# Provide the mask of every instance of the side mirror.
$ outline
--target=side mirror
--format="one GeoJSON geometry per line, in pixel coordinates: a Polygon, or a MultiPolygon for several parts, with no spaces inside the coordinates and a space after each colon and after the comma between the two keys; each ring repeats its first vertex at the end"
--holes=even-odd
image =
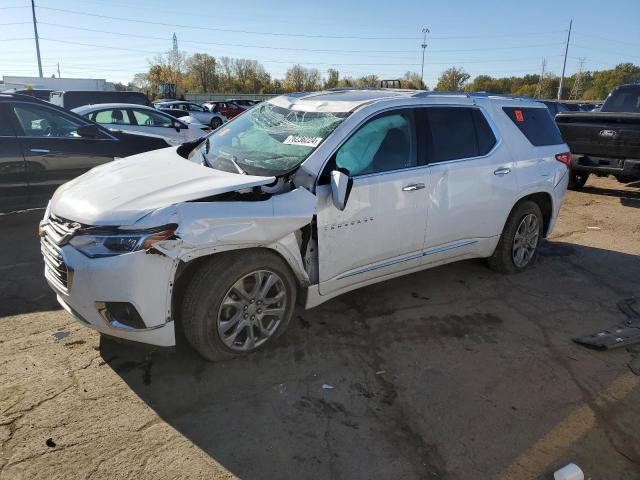
{"type": "Polygon", "coordinates": [[[174,121],[173,124],[173,126],[178,133],[182,128],[184,128],[182,123],[177,121],[174,121]]]}
{"type": "Polygon", "coordinates": [[[84,125],[79,127],[76,131],[79,136],[85,138],[96,138],[100,136],[100,131],[97,126],[92,124],[84,125]]]}
{"type": "Polygon", "coordinates": [[[334,205],[338,210],[342,211],[345,209],[352,187],[353,181],[354,180],[341,170],[333,170],[331,173],[331,184],[332,200],[334,205]]]}

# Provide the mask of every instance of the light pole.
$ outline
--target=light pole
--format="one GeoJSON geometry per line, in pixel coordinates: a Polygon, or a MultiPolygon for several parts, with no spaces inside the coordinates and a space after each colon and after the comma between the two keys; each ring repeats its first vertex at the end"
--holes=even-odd
{"type": "Polygon", "coordinates": [[[39,77],[43,78],[43,74],[41,60],[39,44],[39,38],[37,28],[37,24],[36,17],[34,0],[31,0],[32,13],[33,21],[34,33],[36,48],[38,65],[39,73],[39,77]]]}
{"type": "Polygon", "coordinates": [[[425,51],[427,46],[426,41],[426,36],[428,32],[429,34],[429,29],[425,27],[422,28],[423,38],[423,43],[421,44],[422,50],[422,57],[421,78],[421,87],[423,88],[425,87],[424,80],[424,65],[425,51]]]}

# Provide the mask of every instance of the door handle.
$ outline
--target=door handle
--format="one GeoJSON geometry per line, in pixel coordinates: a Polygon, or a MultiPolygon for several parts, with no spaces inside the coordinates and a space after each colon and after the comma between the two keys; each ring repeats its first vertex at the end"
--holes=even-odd
{"type": "Polygon", "coordinates": [[[494,175],[502,176],[503,175],[509,174],[511,171],[511,169],[510,168],[502,167],[503,168],[499,168],[494,171],[494,175]]]}
{"type": "Polygon", "coordinates": [[[50,153],[50,150],[48,149],[33,148],[29,150],[34,153],[50,153]]]}
{"type": "Polygon", "coordinates": [[[425,184],[423,183],[417,183],[415,184],[411,184],[406,186],[402,188],[403,189],[401,190],[406,192],[420,190],[425,188],[425,184]]]}

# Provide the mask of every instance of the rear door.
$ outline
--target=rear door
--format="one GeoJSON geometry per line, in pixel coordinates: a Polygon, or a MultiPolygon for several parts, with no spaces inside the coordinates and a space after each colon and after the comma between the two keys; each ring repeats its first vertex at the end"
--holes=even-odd
{"type": "Polygon", "coordinates": [[[186,141],[188,137],[187,128],[176,130],[174,124],[178,121],[174,118],[164,113],[152,111],[144,109],[130,109],[128,111],[132,122],[135,126],[135,130],[157,135],[167,139],[171,145],[178,145],[186,141]]]}
{"type": "Polygon", "coordinates": [[[494,237],[500,234],[514,201],[517,190],[517,185],[512,157],[485,113],[482,109],[472,106],[450,106],[446,107],[428,107],[421,111],[426,117],[423,123],[426,154],[430,172],[429,199],[429,217],[425,246],[425,259],[427,263],[445,258],[460,256],[473,251],[481,245],[482,239],[494,237]]]}
{"type": "Polygon", "coordinates": [[[24,154],[26,171],[29,188],[30,203],[44,205],[59,185],[78,176],[97,165],[113,160],[118,150],[118,139],[104,133],[98,138],[81,138],[76,131],[83,123],[78,119],[43,105],[24,102],[12,103],[12,109],[17,120],[18,134],[24,154]]]}
{"type": "Polygon", "coordinates": [[[27,180],[25,168],[25,163],[20,142],[16,136],[13,115],[7,103],[0,103],[0,212],[4,212],[19,208],[24,208],[28,206],[28,201],[27,180]]]}

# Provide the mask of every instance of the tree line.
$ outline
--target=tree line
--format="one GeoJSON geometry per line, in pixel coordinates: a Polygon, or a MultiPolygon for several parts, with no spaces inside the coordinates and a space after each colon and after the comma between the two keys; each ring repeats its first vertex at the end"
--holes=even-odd
{"type": "MultiPolygon", "coordinates": [[[[316,68],[307,68],[297,64],[288,69],[283,78],[273,78],[257,60],[222,56],[217,58],[205,53],[196,53],[190,56],[179,50],[171,50],[150,60],[147,72],[137,73],[128,85],[116,84],[117,89],[134,89],[143,91],[152,99],[163,95],[162,85],[175,84],[178,97],[187,93],[228,93],[277,94],[295,91],[310,91],[339,87],[379,87],[382,79],[373,74],[358,77],[344,76],[336,69],[330,68],[324,74],[316,68]]],[[[546,73],[543,78],[538,74],[531,74],[496,78],[488,75],[479,75],[470,81],[470,76],[462,67],[451,67],[440,74],[435,91],[479,91],[528,96],[536,98],[556,98],[560,78],[552,73],[546,73]]],[[[640,81],[640,67],[630,63],[622,63],[611,69],[578,73],[565,78],[563,98],[568,98],[573,91],[575,99],[604,99],[611,89],[620,84],[640,81]]],[[[417,72],[407,71],[400,79],[402,88],[415,89],[427,89],[417,72]]]]}

